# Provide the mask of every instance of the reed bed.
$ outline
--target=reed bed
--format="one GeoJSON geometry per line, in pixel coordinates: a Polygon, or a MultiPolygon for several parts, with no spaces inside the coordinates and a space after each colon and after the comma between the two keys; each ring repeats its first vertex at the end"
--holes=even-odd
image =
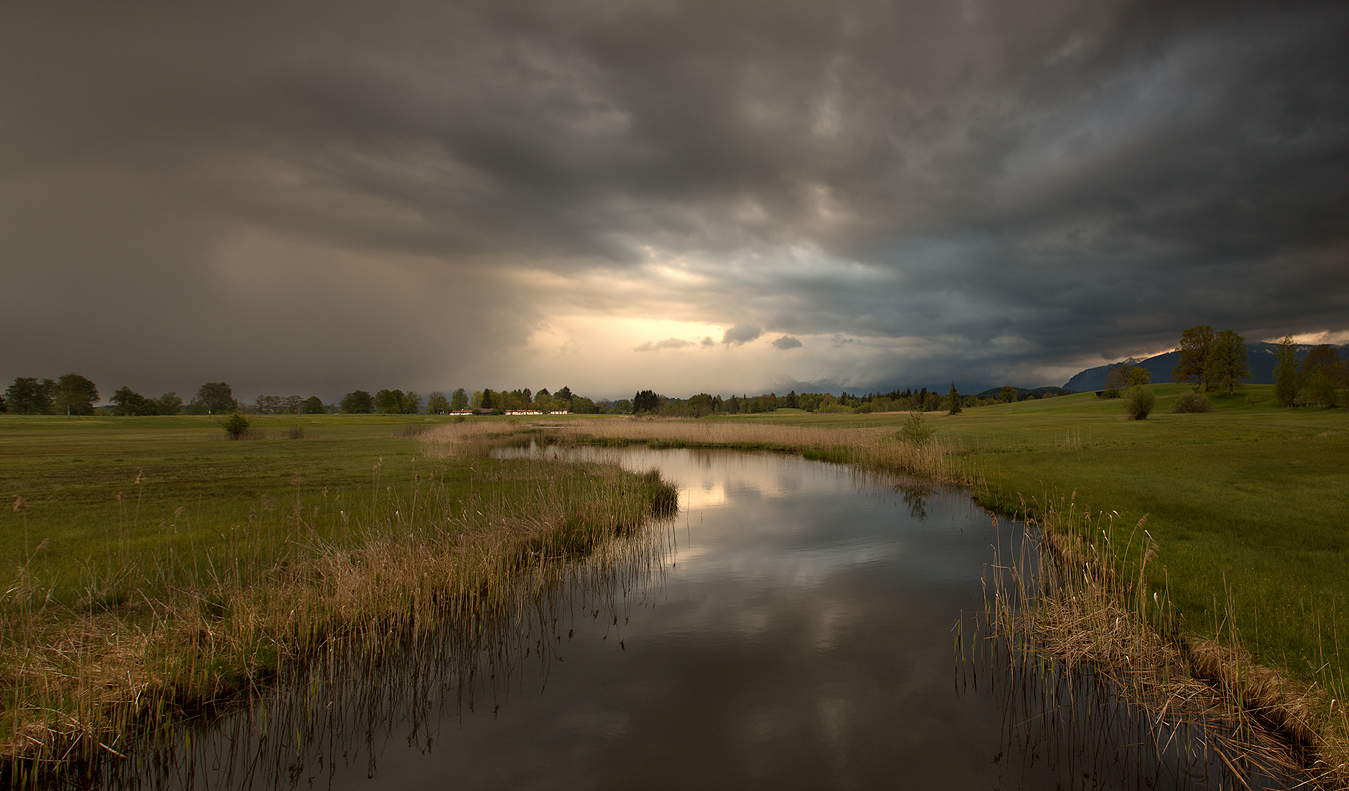
{"type": "Polygon", "coordinates": [[[723,420],[631,418],[544,423],[511,427],[483,421],[440,426],[428,431],[423,439],[429,455],[449,453],[481,452],[481,448],[519,443],[529,430],[543,443],[610,445],[645,444],[660,447],[724,448],[798,453],[811,458],[851,464],[863,469],[897,472],[959,485],[978,486],[982,479],[958,458],[954,448],[930,439],[908,440],[892,428],[876,427],[843,428],[778,425],[742,420],[723,420]]]}
{"type": "Polygon", "coordinates": [[[175,544],[170,534],[153,552],[134,554],[121,539],[104,563],[90,566],[81,603],[63,606],[52,594],[59,581],[37,579],[22,565],[0,598],[0,753],[5,784],[15,787],[46,783],[60,773],[124,754],[139,735],[166,736],[181,718],[247,701],[291,669],[338,650],[373,658],[451,623],[475,623],[519,610],[521,601],[551,585],[548,569],[580,559],[677,507],[677,491],[654,472],[639,476],[609,465],[534,460],[515,462],[508,480],[502,461],[462,458],[471,468],[470,487],[446,487],[443,472],[427,471],[402,488],[375,486],[368,507],[344,501],[327,508],[264,504],[263,511],[225,537],[228,550],[213,552],[175,544]]]}
{"type": "Polygon", "coordinates": [[[987,636],[1002,648],[1014,676],[1086,673],[1107,683],[1111,691],[1148,714],[1154,750],[1162,753],[1177,734],[1201,734],[1192,741],[1202,753],[1201,767],[1217,763],[1245,787],[1252,776],[1291,777],[1300,787],[1349,788],[1349,755],[1344,738],[1349,721],[1335,704],[1338,690],[1318,684],[1300,684],[1252,661],[1241,649],[1239,635],[1218,629],[1220,640],[1195,639],[1180,628],[1164,585],[1150,584],[1147,570],[1160,551],[1147,529],[1145,519],[1126,530],[1116,525],[1113,514],[1080,510],[1071,498],[1037,504],[1038,519],[1025,521],[1027,533],[1016,558],[999,558],[987,580],[987,636]]]}

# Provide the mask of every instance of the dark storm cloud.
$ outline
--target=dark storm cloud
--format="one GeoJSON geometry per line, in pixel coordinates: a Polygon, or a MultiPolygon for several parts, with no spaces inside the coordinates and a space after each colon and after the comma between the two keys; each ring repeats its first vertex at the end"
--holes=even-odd
{"type": "Polygon", "coordinates": [[[637,309],[589,280],[644,283],[654,262],[697,277],[643,291],[649,314],[784,334],[903,341],[895,350],[824,374],[879,380],[894,376],[1033,381],[1039,370],[1171,345],[1184,327],[1203,322],[1256,336],[1344,328],[1349,310],[1349,54],[1349,8],[1341,3],[1270,4],[1107,2],[600,2],[186,5],[32,4],[7,11],[0,39],[0,270],[8,300],[0,321],[7,348],[0,377],[86,372],[109,392],[122,383],[154,393],[227,377],[242,391],[339,393],[355,387],[468,385],[454,376],[508,370],[512,356],[563,299],[597,313],[637,309]],[[914,356],[910,339],[941,354],[914,356]]]}
{"type": "Polygon", "coordinates": [[[781,336],[772,342],[773,346],[780,350],[787,350],[796,348],[800,348],[804,345],[797,338],[790,336],[781,336]]]}

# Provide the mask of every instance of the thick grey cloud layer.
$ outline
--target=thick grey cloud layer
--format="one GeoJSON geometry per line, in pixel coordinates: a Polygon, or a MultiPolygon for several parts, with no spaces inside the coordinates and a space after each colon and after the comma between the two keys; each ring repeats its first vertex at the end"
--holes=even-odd
{"type": "MultiPolygon", "coordinates": [[[[109,392],[122,383],[153,393],[226,377],[241,391],[339,394],[354,387],[537,385],[522,350],[560,315],[646,316],[722,327],[724,344],[661,335],[614,338],[612,354],[715,354],[770,346],[760,334],[791,335],[805,348],[766,360],[764,371],[800,356],[815,368],[778,373],[853,382],[948,380],[1041,384],[1077,365],[1170,346],[1183,328],[1203,322],[1258,337],[1349,328],[1349,8],[1342,3],[954,2],[556,2],[227,5],[36,4],[6,9],[0,31],[0,269],[6,295],[0,377],[85,372],[109,392]]],[[[754,381],[688,381],[688,391],[754,387],[754,381]]],[[[641,381],[589,382],[620,394],[641,381]]]]}

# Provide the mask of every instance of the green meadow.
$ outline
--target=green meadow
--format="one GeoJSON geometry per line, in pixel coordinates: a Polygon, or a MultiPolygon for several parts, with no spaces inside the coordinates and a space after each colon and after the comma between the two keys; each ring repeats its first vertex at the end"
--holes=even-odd
{"type": "MultiPolygon", "coordinates": [[[[1126,537],[1141,518],[1158,547],[1158,560],[1148,566],[1153,587],[1167,589],[1186,630],[1207,637],[1235,632],[1257,659],[1302,679],[1344,682],[1340,646],[1349,654],[1349,411],[1313,408],[1281,409],[1274,404],[1273,386],[1251,385],[1233,395],[1214,395],[1212,413],[1172,414],[1169,407],[1188,385],[1156,384],[1157,404],[1146,421],[1126,420],[1122,400],[1098,399],[1091,393],[967,409],[959,415],[928,414],[938,441],[957,449],[970,469],[987,482],[980,500],[1010,514],[1020,510],[1023,496],[1033,513],[1050,500],[1074,499],[1079,509],[1107,512],[1126,537]]],[[[811,415],[781,410],[766,420],[818,426],[902,425],[905,415],[811,415]]]]}

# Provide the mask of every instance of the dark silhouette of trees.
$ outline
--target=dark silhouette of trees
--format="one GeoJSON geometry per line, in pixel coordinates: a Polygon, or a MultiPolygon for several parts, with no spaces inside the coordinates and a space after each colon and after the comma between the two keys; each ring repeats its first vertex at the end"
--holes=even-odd
{"type": "Polygon", "coordinates": [[[962,412],[961,401],[961,397],[953,381],[947,396],[949,403],[949,414],[952,415],[960,414],[962,412]]]}
{"type": "Polygon", "coordinates": [[[1192,380],[1201,388],[1205,385],[1210,353],[1214,339],[1214,332],[1209,325],[1197,325],[1182,333],[1180,345],[1181,361],[1172,369],[1172,380],[1178,383],[1192,380]]]}
{"type": "Polygon", "coordinates": [[[1326,344],[1321,344],[1312,349],[1302,366],[1302,376],[1307,398],[1318,405],[1332,407],[1337,406],[1338,389],[1347,378],[1344,365],[1339,359],[1336,347],[1326,344]]]}
{"type": "Polygon", "coordinates": [[[116,390],[110,400],[113,406],[112,413],[117,416],[151,416],[159,414],[158,404],[153,400],[149,399],[131,390],[127,385],[116,390]]]}
{"type": "Polygon", "coordinates": [[[1205,379],[1213,385],[1227,385],[1231,396],[1236,387],[1251,379],[1247,349],[1244,338],[1231,329],[1220,332],[1214,339],[1210,348],[1206,364],[1205,379]]]}
{"type": "Polygon", "coordinates": [[[16,414],[50,414],[53,409],[53,399],[52,395],[56,383],[49,379],[39,380],[35,378],[18,377],[5,391],[6,411],[16,414]]]}
{"type": "Polygon", "coordinates": [[[1281,406],[1287,408],[1294,405],[1299,387],[1299,372],[1296,361],[1296,345],[1290,335],[1286,335],[1276,351],[1275,382],[1275,391],[1276,399],[1281,406]]]}
{"type": "Polygon", "coordinates": [[[633,414],[650,413],[654,413],[659,409],[660,403],[660,397],[650,389],[637,392],[632,401],[632,406],[633,414]]]}
{"type": "Polygon", "coordinates": [[[98,390],[92,381],[76,373],[69,373],[58,378],[53,389],[53,406],[56,412],[71,415],[92,415],[95,403],[99,400],[98,390]]]}
{"type": "Polygon", "coordinates": [[[365,414],[374,412],[374,399],[371,394],[363,390],[357,390],[344,395],[340,402],[340,408],[343,413],[352,414],[365,414]]]}
{"type": "Polygon", "coordinates": [[[204,384],[200,387],[196,396],[191,400],[190,411],[194,414],[223,414],[236,410],[237,404],[232,393],[232,388],[226,382],[214,382],[204,384]]]}
{"type": "Polygon", "coordinates": [[[450,397],[450,410],[453,411],[467,409],[469,404],[468,400],[468,396],[464,388],[457,388],[450,397]]]}
{"type": "Polygon", "coordinates": [[[316,396],[311,396],[303,402],[302,410],[304,414],[324,414],[328,411],[321,399],[316,396]]]}
{"type": "Polygon", "coordinates": [[[160,395],[162,396],[154,401],[158,415],[176,415],[181,414],[184,404],[183,400],[174,392],[170,392],[160,395]]]}

